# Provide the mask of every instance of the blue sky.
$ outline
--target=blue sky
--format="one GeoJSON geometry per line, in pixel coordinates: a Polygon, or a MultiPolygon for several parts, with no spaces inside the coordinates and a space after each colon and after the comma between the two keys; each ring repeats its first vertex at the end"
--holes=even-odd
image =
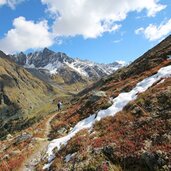
{"type": "Polygon", "coordinates": [[[69,0],[0,0],[0,49],[7,53],[16,53],[22,51],[26,52],[39,50],[46,47],[57,52],[60,51],[64,52],[72,57],[78,57],[82,59],[87,59],[102,63],[110,63],[119,60],[125,61],[127,62],[132,61],[154,46],[171,33],[171,5],[170,0],[142,0],[144,1],[136,0],[69,0]]]}

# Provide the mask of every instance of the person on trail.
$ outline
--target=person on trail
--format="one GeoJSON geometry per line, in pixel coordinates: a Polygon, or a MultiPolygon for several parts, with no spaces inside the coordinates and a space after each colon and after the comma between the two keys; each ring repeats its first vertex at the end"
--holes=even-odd
{"type": "Polygon", "coordinates": [[[61,109],[62,103],[61,101],[58,101],[57,107],[58,105],[58,111],[62,110],[61,109]]]}

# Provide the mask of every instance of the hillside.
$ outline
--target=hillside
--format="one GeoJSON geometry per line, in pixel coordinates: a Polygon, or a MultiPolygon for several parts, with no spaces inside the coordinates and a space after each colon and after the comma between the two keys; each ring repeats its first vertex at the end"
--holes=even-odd
{"type": "Polygon", "coordinates": [[[47,169],[54,170],[112,170],[136,171],[141,170],[146,171],[171,170],[171,137],[170,133],[171,121],[171,103],[170,99],[171,95],[171,58],[171,35],[159,44],[140,57],[128,66],[119,70],[112,75],[99,81],[81,92],[72,99],[70,108],[63,114],[59,115],[51,121],[52,130],[50,136],[53,141],[49,145],[47,154],[48,160],[44,160],[37,166],[37,170],[47,169]]]}
{"type": "MultiPolygon", "coordinates": [[[[16,130],[21,130],[42,117],[47,110],[49,103],[52,103],[51,97],[54,96],[55,93],[53,89],[50,85],[46,84],[33,76],[23,68],[17,65],[13,62],[2,52],[0,52],[0,121],[1,125],[0,130],[0,136],[1,138],[6,135],[16,130]]],[[[50,107],[48,110],[52,110],[50,107]]]]}

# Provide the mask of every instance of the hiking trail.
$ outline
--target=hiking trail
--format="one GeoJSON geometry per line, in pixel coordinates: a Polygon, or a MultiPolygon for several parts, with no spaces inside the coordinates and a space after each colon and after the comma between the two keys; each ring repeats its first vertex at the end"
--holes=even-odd
{"type": "Polygon", "coordinates": [[[37,165],[40,161],[43,155],[46,151],[48,145],[50,141],[48,139],[48,134],[50,133],[51,127],[50,123],[51,121],[58,113],[53,114],[50,118],[49,117],[45,123],[44,132],[44,136],[43,138],[35,137],[35,140],[38,141],[39,144],[37,148],[36,146],[32,154],[29,156],[27,158],[24,162],[19,170],[20,171],[34,171],[35,169],[36,163],[37,165]]]}

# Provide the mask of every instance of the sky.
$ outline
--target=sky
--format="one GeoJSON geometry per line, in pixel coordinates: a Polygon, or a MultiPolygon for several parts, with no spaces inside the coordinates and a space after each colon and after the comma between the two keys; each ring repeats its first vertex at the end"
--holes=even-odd
{"type": "Polygon", "coordinates": [[[0,0],[0,50],[4,51],[7,54],[11,54],[18,53],[22,51],[26,53],[33,51],[41,50],[46,47],[56,52],[63,52],[72,57],[76,57],[102,63],[111,63],[115,61],[123,61],[130,62],[134,60],[151,48],[157,44],[166,37],[171,34],[171,4],[170,0],[89,0],[0,0]]]}

